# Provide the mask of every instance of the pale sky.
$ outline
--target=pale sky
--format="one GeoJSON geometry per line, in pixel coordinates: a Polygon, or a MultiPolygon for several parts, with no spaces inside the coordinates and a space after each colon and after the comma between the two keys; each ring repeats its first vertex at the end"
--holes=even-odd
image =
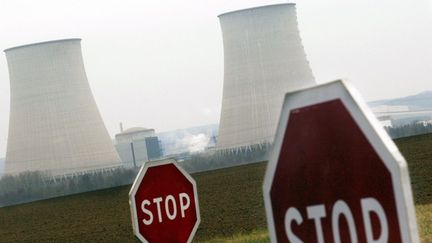
{"type": "MultiPolygon", "coordinates": [[[[138,126],[155,128],[157,132],[213,123],[218,123],[221,105],[223,81],[223,54],[222,37],[217,15],[229,11],[250,7],[285,2],[264,0],[242,1],[215,0],[207,1],[200,0],[176,1],[108,0],[76,1],[44,0],[33,1],[15,0],[0,0],[0,49],[31,43],[66,38],[82,38],[82,48],[88,79],[105,124],[111,136],[118,132],[118,123],[123,121],[124,127],[138,126]]],[[[354,84],[366,100],[391,98],[413,94],[426,90],[432,90],[432,15],[431,0],[402,1],[398,0],[329,0],[325,1],[297,0],[297,7],[299,27],[306,53],[317,81],[321,83],[345,77],[354,84]]],[[[6,60],[3,52],[0,61],[0,158],[5,156],[9,119],[9,80],[6,60]]]]}

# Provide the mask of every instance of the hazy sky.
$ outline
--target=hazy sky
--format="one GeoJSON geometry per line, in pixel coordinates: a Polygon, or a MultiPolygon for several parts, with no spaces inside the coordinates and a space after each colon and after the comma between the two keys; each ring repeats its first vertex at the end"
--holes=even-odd
{"type": "MultiPolygon", "coordinates": [[[[122,121],[125,127],[139,126],[155,128],[157,132],[219,122],[223,80],[223,50],[221,33],[217,15],[227,11],[287,1],[243,1],[213,0],[173,1],[111,0],[91,1],[77,0],[73,1],[45,0],[32,1],[16,0],[0,0],[0,49],[36,42],[73,37],[81,38],[85,65],[90,85],[107,128],[112,137],[118,130],[118,123],[122,121]]],[[[359,90],[367,100],[397,97],[432,89],[432,15],[431,0],[402,1],[398,0],[329,0],[325,1],[297,0],[298,21],[303,43],[317,81],[321,83],[340,78],[348,78],[359,90]]],[[[9,83],[6,59],[3,53],[0,59],[0,157],[4,156],[6,148],[9,113],[9,83]]]]}

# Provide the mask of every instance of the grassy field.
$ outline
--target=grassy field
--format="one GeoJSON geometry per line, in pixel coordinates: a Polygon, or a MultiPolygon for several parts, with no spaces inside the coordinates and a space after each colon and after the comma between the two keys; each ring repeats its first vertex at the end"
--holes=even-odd
{"type": "Polygon", "coordinates": [[[422,135],[399,139],[395,141],[401,152],[404,156],[408,163],[415,203],[416,205],[416,211],[417,221],[422,241],[426,243],[432,243],[432,134],[422,135]]]}
{"type": "MultiPolygon", "coordinates": [[[[128,199],[129,186],[121,187],[36,202],[22,205],[0,208],[0,242],[28,241],[37,242],[62,242],[66,241],[87,242],[136,242],[132,233],[128,199]]],[[[268,242],[263,201],[261,189],[266,163],[259,163],[251,165],[242,166],[208,172],[193,174],[198,184],[198,188],[202,221],[196,235],[195,240],[199,242],[268,242]]],[[[424,135],[396,140],[398,146],[408,161],[415,200],[418,223],[421,232],[422,242],[432,242],[432,135],[424,135]]]]}

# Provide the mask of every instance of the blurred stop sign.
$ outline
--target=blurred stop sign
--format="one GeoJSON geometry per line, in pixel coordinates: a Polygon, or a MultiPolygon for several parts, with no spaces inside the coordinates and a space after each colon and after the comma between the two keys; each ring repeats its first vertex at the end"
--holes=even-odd
{"type": "Polygon", "coordinates": [[[373,243],[390,242],[419,242],[409,177],[405,160],[379,123],[356,92],[347,84],[341,81],[331,83],[292,93],[286,95],[274,144],[273,152],[267,168],[264,185],[264,196],[270,237],[273,242],[337,242],[369,242],[373,243]]]}
{"type": "Polygon", "coordinates": [[[191,176],[180,167],[172,160],[159,160],[145,163],[138,174],[132,187],[129,194],[129,200],[132,217],[132,223],[135,235],[143,242],[191,242],[200,222],[197,190],[195,182],[191,176]]]}

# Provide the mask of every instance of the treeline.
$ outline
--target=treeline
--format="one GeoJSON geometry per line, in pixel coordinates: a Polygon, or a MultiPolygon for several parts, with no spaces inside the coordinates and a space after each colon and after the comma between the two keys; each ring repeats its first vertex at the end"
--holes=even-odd
{"type": "MultiPolygon", "coordinates": [[[[67,195],[131,184],[137,175],[139,168],[121,167],[105,171],[95,171],[79,175],[59,177],[54,177],[47,173],[38,171],[21,173],[17,175],[6,175],[0,178],[0,207],[67,195]]],[[[234,150],[212,151],[207,151],[206,153],[192,154],[185,161],[177,163],[190,173],[195,172],[217,169],[226,167],[267,160],[268,144],[263,144],[234,150]]]]}
{"type": "MultiPolygon", "coordinates": [[[[96,190],[124,185],[131,184],[135,178],[139,168],[119,167],[114,169],[103,171],[90,172],[85,174],[63,177],[54,177],[47,173],[38,171],[32,172],[26,172],[16,175],[6,175],[0,178],[0,207],[10,205],[22,203],[49,198],[96,190]]],[[[233,166],[268,160],[268,154],[270,150],[270,144],[260,144],[252,146],[234,149],[208,151],[201,153],[188,155],[184,161],[177,163],[190,173],[211,170],[233,166]]],[[[412,123],[396,127],[386,127],[388,134],[393,138],[398,138],[428,133],[432,133],[432,124],[426,124],[419,122],[412,122],[412,123]]]]}
{"type": "Polygon", "coordinates": [[[0,207],[49,198],[96,190],[124,185],[131,184],[136,176],[138,169],[130,168],[123,168],[119,167],[108,171],[97,171],[80,175],[64,177],[52,177],[50,174],[38,171],[21,173],[17,175],[6,175],[0,178],[0,207]]]}
{"type": "Polygon", "coordinates": [[[405,137],[423,134],[430,133],[432,133],[432,124],[415,121],[411,123],[395,127],[385,127],[386,130],[390,137],[394,139],[397,138],[405,137]]]}
{"type": "Polygon", "coordinates": [[[190,173],[211,170],[244,164],[263,161],[268,159],[268,155],[270,144],[260,144],[236,149],[230,149],[214,151],[209,151],[201,153],[193,154],[187,159],[184,161],[179,163],[184,169],[190,173]]]}

